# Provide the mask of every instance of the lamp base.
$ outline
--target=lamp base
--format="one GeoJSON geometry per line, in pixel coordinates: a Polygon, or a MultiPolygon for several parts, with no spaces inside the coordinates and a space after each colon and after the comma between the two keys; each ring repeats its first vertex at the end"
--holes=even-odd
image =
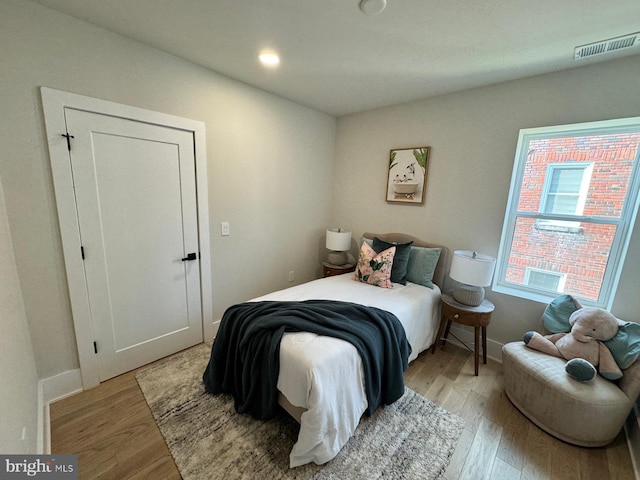
{"type": "Polygon", "coordinates": [[[328,263],[339,266],[343,265],[347,263],[347,256],[346,252],[338,251],[329,251],[327,258],[328,263]]]}
{"type": "Polygon", "coordinates": [[[463,304],[471,306],[479,306],[483,302],[485,295],[485,291],[483,287],[479,286],[474,286],[461,283],[457,283],[453,292],[453,296],[456,301],[463,304]]]}

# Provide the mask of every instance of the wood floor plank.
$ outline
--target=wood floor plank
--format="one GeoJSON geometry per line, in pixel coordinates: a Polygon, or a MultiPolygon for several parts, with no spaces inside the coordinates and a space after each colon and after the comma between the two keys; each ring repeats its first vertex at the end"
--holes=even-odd
{"type": "Polygon", "coordinates": [[[463,469],[460,475],[460,480],[490,480],[492,469],[500,439],[502,428],[490,420],[486,417],[482,417],[479,424],[472,444],[470,449],[463,469]]]}
{"type": "Polygon", "coordinates": [[[478,427],[482,420],[488,399],[484,396],[479,394],[472,389],[468,394],[464,404],[458,415],[464,419],[466,423],[465,428],[474,432],[477,431],[478,427]]]}
{"type": "Polygon", "coordinates": [[[550,470],[553,474],[554,480],[575,480],[577,472],[580,472],[580,460],[576,453],[579,448],[559,440],[555,440],[551,445],[550,452],[551,456],[550,463],[550,470]]]}
{"type": "Polygon", "coordinates": [[[502,391],[494,390],[489,393],[489,397],[485,408],[484,415],[495,423],[502,425],[505,423],[505,410],[508,406],[509,401],[506,398],[506,396],[502,391]]]}
{"type": "Polygon", "coordinates": [[[579,452],[580,478],[582,480],[611,480],[608,465],[607,457],[605,449],[601,448],[593,448],[589,449],[584,449],[579,452]]]}
{"type": "Polygon", "coordinates": [[[521,471],[524,461],[524,454],[526,450],[526,436],[522,433],[527,431],[529,421],[526,418],[508,399],[505,392],[501,390],[501,408],[499,422],[503,427],[501,439],[497,454],[498,458],[517,469],[521,471]]]}
{"type": "Polygon", "coordinates": [[[519,469],[514,467],[500,459],[501,458],[496,457],[492,468],[490,476],[491,480],[517,480],[520,478],[521,472],[519,469]]]}
{"type": "Polygon", "coordinates": [[[180,479],[179,473],[140,390],[135,379],[134,373],[128,373],[103,383],[97,387],[72,397],[50,404],[52,453],[72,453],[78,455],[79,465],[79,477],[89,479],[168,478],[180,479]]]}
{"type": "Polygon", "coordinates": [[[482,376],[478,375],[473,382],[473,389],[479,393],[489,398],[494,391],[503,391],[502,380],[502,368],[501,364],[490,358],[487,363],[480,366],[482,376]]]}
{"type": "Polygon", "coordinates": [[[612,480],[624,480],[634,478],[634,473],[633,466],[629,452],[629,447],[623,430],[621,431],[613,443],[606,448],[607,460],[610,476],[612,480]]]}
{"type": "MultiPolygon", "coordinates": [[[[549,478],[553,478],[551,468],[551,456],[552,444],[556,441],[532,423],[528,423],[523,433],[526,437],[524,456],[524,460],[521,475],[521,480],[544,480],[549,478]]],[[[578,472],[576,472],[576,480],[578,479],[578,472]]]]}
{"type": "Polygon", "coordinates": [[[450,412],[458,415],[462,409],[466,400],[468,393],[460,390],[457,385],[453,382],[448,395],[440,405],[444,408],[450,412]]]}
{"type": "Polygon", "coordinates": [[[455,480],[459,479],[475,436],[475,432],[465,429],[464,429],[448,465],[444,476],[446,480],[455,480]]]}
{"type": "MultiPolygon", "coordinates": [[[[547,434],[534,425],[512,405],[504,393],[501,364],[491,360],[481,365],[477,378],[473,371],[473,354],[451,343],[434,354],[425,351],[410,365],[405,376],[407,386],[464,419],[465,427],[444,476],[446,480],[490,478],[495,479],[585,480],[594,479],[630,480],[634,478],[631,460],[623,433],[609,446],[599,449],[585,449],[564,443],[547,434]]],[[[50,405],[52,452],[57,453],[79,454],[79,479],[103,480],[154,479],[179,480],[180,475],[135,379],[134,371],[105,382],[93,389],[63,399],[50,405]]]]}
{"type": "Polygon", "coordinates": [[[470,352],[450,344],[443,348],[445,348],[449,356],[449,360],[443,370],[441,374],[454,381],[457,379],[468,360],[471,356],[470,352]]]}
{"type": "Polygon", "coordinates": [[[452,381],[443,376],[438,376],[435,380],[429,387],[426,392],[421,394],[438,405],[442,405],[446,400],[453,388],[452,381]]]}
{"type": "Polygon", "coordinates": [[[119,459],[115,467],[107,473],[110,478],[118,479],[127,478],[134,480],[145,480],[149,479],[160,480],[181,480],[181,477],[176,467],[172,457],[168,451],[162,455],[157,455],[156,452],[166,446],[163,439],[161,444],[156,442],[149,444],[143,449],[139,451],[134,455],[130,455],[126,458],[119,459]],[[155,458],[154,462],[141,462],[141,458],[149,458],[147,457],[155,458]]]}
{"type": "Polygon", "coordinates": [[[429,373],[429,367],[425,364],[416,360],[412,366],[413,368],[408,369],[405,375],[405,384],[423,396],[437,377],[429,373]]]}

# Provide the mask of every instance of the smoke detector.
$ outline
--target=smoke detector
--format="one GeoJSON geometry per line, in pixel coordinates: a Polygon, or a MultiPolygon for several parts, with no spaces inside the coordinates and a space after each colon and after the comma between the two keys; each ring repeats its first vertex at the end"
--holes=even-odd
{"type": "Polygon", "coordinates": [[[386,7],[387,1],[385,0],[360,0],[359,7],[361,11],[368,15],[375,15],[383,11],[386,7]]]}
{"type": "Polygon", "coordinates": [[[615,52],[623,49],[636,48],[640,46],[640,32],[635,33],[597,42],[576,47],[574,53],[574,59],[578,60],[586,58],[615,52]]]}

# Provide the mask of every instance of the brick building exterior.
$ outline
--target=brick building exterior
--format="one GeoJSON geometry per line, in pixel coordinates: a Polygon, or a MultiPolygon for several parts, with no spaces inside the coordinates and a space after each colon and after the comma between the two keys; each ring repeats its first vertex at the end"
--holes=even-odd
{"type": "MultiPolygon", "coordinates": [[[[530,141],[528,154],[518,208],[519,212],[543,212],[546,182],[550,166],[569,164],[589,168],[590,178],[581,209],[583,216],[617,220],[620,216],[638,152],[640,133],[621,133],[619,134],[550,138],[530,141]]],[[[507,281],[524,285],[529,283],[527,277],[532,271],[559,278],[558,291],[594,301],[598,299],[605,270],[616,231],[616,224],[577,222],[558,222],[519,217],[515,229],[506,276],[507,281]]]]}

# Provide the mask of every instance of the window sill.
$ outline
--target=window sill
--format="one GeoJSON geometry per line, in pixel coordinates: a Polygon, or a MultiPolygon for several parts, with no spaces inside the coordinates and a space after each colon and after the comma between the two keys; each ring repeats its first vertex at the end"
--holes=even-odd
{"type": "Polygon", "coordinates": [[[508,295],[545,304],[549,303],[559,295],[556,294],[555,296],[532,292],[508,286],[501,284],[494,284],[492,287],[492,291],[494,292],[508,295]]]}
{"type": "MultiPolygon", "coordinates": [[[[547,293],[530,291],[524,288],[518,288],[518,285],[494,282],[491,291],[497,293],[503,294],[544,304],[548,304],[563,293],[553,292],[547,293]]],[[[596,302],[581,298],[579,300],[583,306],[589,306],[610,309],[610,307],[596,302]]]]}

